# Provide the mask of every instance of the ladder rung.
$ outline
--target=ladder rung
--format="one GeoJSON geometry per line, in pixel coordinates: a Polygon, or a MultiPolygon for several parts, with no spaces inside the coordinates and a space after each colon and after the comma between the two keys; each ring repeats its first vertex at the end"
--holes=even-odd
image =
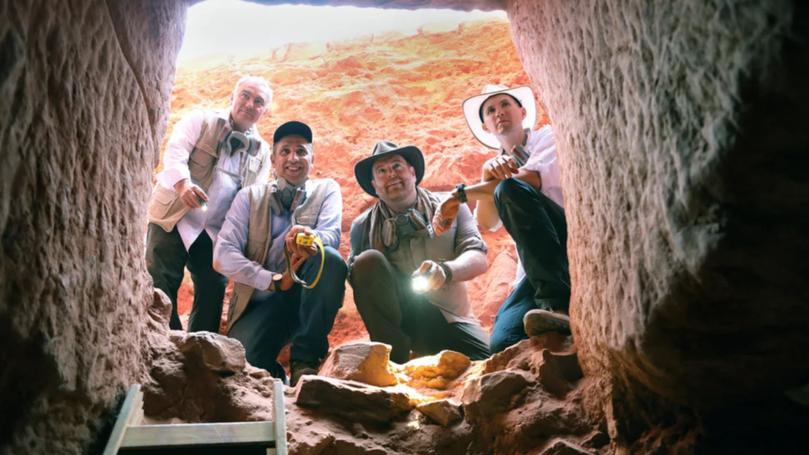
{"type": "Polygon", "coordinates": [[[205,423],[189,424],[177,424],[143,425],[130,426],[126,429],[121,446],[123,448],[186,447],[205,445],[227,445],[271,443],[275,441],[275,433],[274,422],[270,421],[260,422],[205,423]]]}

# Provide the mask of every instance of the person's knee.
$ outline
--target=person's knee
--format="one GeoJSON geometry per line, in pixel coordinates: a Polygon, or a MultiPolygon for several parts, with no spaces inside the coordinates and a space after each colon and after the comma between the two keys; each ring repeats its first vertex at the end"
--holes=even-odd
{"type": "Polygon", "coordinates": [[[356,256],[351,268],[351,275],[350,280],[353,284],[358,280],[370,279],[374,272],[378,272],[382,268],[387,266],[388,262],[383,253],[375,249],[369,249],[356,256]]]}
{"type": "Polygon", "coordinates": [[[348,270],[346,263],[338,251],[331,247],[324,247],[324,274],[327,269],[330,276],[336,281],[343,283],[345,280],[348,270]]]}
{"type": "Polygon", "coordinates": [[[495,204],[499,209],[505,204],[511,203],[522,200],[525,196],[525,184],[519,180],[514,178],[509,178],[498,183],[493,193],[495,204]]]}

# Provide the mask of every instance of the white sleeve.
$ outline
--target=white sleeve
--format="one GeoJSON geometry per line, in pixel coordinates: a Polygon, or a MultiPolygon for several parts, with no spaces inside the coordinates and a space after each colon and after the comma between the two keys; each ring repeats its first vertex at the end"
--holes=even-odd
{"type": "Polygon", "coordinates": [[[538,132],[541,136],[532,148],[528,159],[521,169],[535,172],[539,174],[541,178],[541,184],[543,188],[554,187],[561,187],[559,167],[557,161],[556,144],[554,138],[553,130],[549,127],[545,127],[538,132]]]}
{"type": "Polygon", "coordinates": [[[203,111],[197,110],[185,116],[175,124],[163,155],[163,169],[157,176],[157,181],[166,188],[173,190],[175,184],[180,180],[190,178],[188,163],[190,154],[200,135],[205,116],[203,111]]]}
{"type": "Polygon", "coordinates": [[[218,272],[239,283],[261,290],[265,290],[269,287],[273,273],[265,269],[262,264],[252,261],[246,257],[245,252],[248,240],[248,221],[250,214],[250,201],[245,191],[240,191],[236,196],[227,214],[221,230],[218,235],[213,254],[213,266],[218,272]]]}

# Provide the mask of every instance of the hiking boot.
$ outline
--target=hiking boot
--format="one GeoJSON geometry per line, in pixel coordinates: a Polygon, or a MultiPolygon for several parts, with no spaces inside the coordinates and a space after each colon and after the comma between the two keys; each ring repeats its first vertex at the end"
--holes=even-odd
{"type": "Polygon", "coordinates": [[[549,332],[557,332],[568,335],[571,333],[569,320],[569,316],[563,313],[539,309],[534,309],[527,312],[524,316],[523,320],[525,332],[529,337],[536,336],[549,332]]]}
{"type": "Polygon", "coordinates": [[[319,367],[319,362],[298,360],[292,360],[290,370],[290,385],[294,387],[303,375],[317,375],[319,367]]]}

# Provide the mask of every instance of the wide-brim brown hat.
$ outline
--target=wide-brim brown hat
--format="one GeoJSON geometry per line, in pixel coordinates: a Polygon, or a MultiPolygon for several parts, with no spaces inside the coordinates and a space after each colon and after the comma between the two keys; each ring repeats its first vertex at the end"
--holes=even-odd
{"type": "Polygon", "coordinates": [[[395,154],[402,156],[410,165],[414,167],[416,176],[416,186],[420,183],[423,177],[425,165],[422,152],[416,147],[411,145],[400,147],[391,142],[385,141],[380,141],[374,147],[371,156],[361,160],[355,164],[354,171],[357,181],[363,190],[374,197],[378,197],[371,183],[373,177],[372,170],[373,164],[377,159],[395,154]]]}

